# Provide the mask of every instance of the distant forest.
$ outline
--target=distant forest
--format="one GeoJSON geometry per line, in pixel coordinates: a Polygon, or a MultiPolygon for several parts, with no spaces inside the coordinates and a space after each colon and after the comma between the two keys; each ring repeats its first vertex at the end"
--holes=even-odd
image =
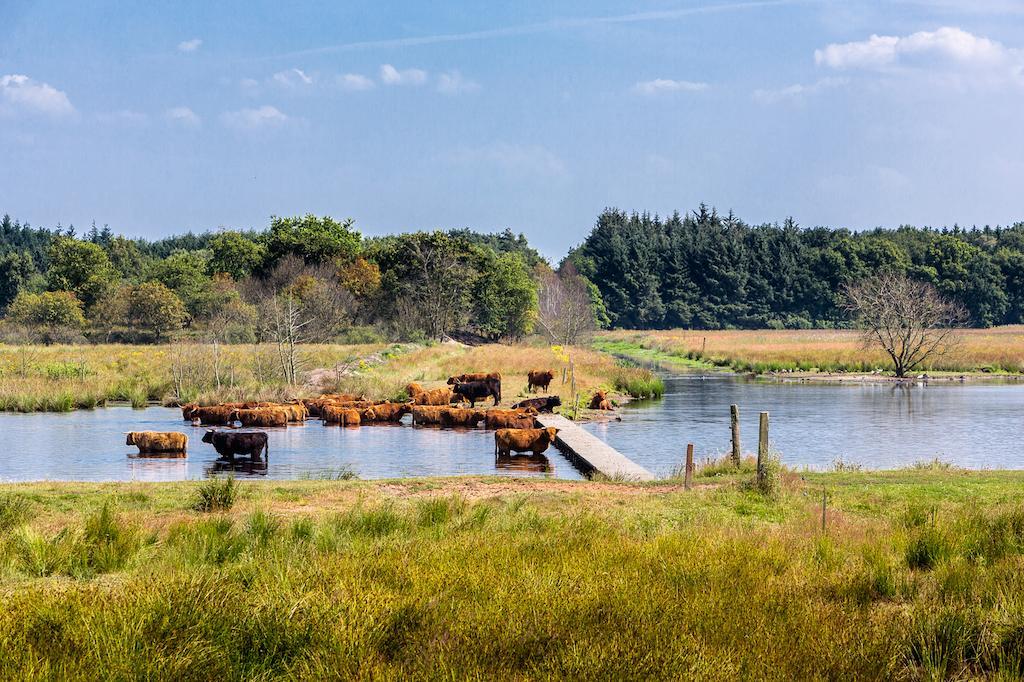
{"type": "Polygon", "coordinates": [[[537,331],[566,344],[599,327],[711,329],[841,327],[849,323],[842,307],[844,286],[882,271],[895,271],[935,284],[942,294],[963,304],[976,327],[1024,322],[1024,222],[1006,228],[934,229],[908,227],[857,232],[841,229],[798,227],[795,223],[751,225],[702,205],[694,212],[666,217],[607,209],[598,218],[590,234],[557,265],[548,264],[520,233],[483,234],[466,229],[363,237],[351,222],[313,215],[272,218],[267,229],[192,233],[157,240],[129,239],[95,226],[79,235],[74,228],[36,228],[5,215],[0,223],[0,334],[7,340],[152,342],[181,337],[232,342],[376,341],[470,335],[487,339],[516,339],[537,331]]]}

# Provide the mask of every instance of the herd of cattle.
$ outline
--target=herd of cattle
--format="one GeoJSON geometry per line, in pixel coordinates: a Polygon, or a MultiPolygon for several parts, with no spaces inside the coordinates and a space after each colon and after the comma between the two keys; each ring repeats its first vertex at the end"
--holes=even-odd
{"type": "MultiPolygon", "coordinates": [[[[375,401],[349,394],[324,394],[317,398],[293,400],[287,403],[259,402],[242,402],[203,406],[193,402],[181,406],[183,419],[195,425],[229,427],[281,427],[317,418],[325,424],[356,426],[399,422],[406,414],[411,414],[413,425],[474,428],[480,425],[495,430],[495,455],[508,456],[512,452],[528,452],[539,456],[554,442],[557,432],[555,428],[538,428],[535,417],[542,412],[551,412],[562,403],[558,396],[533,397],[517,402],[509,410],[496,407],[501,401],[501,374],[494,372],[457,375],[449,378],[445,388],[427,389],[414,382],[405,387],[409,402],[375,401]],[[493,399],[490,409],[477,408],[476,402],[493,399]]],[[[233,430],[207,430],[201,441],[212,445],[221,458],[231,460],[237,455],[247,455],[254,460],[269,455],[267,433],[258,431],[237,431],[233,430]]],[[[187,450],[187,436],[183,433],[146,431],[127,433],[127,445],[136,445],[141,453],[178,453],[187,450]]],[[[550,370],[535,370],[528,373],[528,391],[548,390],[555,374],[550,370]]],[[[591,409],[610,410],[612,406],[605,391],[596,391],[589,404],[591,409]]]]}

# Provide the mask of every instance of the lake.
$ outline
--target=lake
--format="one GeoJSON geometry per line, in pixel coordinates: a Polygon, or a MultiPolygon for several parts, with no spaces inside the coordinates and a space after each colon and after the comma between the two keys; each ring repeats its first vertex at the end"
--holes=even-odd
{"type": "Polygon", "coordinates": [[[770,412],[770,442],[787,465],[828,470],[837,459],[871,468],[896,468],[935,458],[967,468],[1024,469],[1024,386],[1016,384],[951,383],[877,384],[786,382],[752,379],[724,374],[666,376],[666,394],[662,400],[635,403],[619,410],[622,422],[594,423],[584,427],[656,474],[668,474],[685,459],[686,443],[695,444],[695,461],[730,452],[730,403],[740,405],[743,452],[756,452],[759,411],[770,412]]]}
{"type": "MultiPolygon", "coordinates": [[[[756,451],[758,413],[763,410],[771,413],[771,443],[788,465],[827,469],[838,459],[870,468],[893,468],[935,458],[968,468],[1024,468],[1024,385],[936,383],[926,385],[788,383],[749,379],[725,374],[666,376],[666,394],[662,400],[635,403],[618,410],[621,421],[588,424],[584,427],[656,474],[667,475],[684,459],[686,442],[694,442],[697,459],[724,455],[730,449],[729,404],[740,404],[744,452],[756,451]]],[[[0,461],[0,481],[51,480],[138,480],[155,481],[197,479],[229,470],[209,445],[199,442],[205,429],[182,422],[179,409],[152,407],[141,411],[119,406],[70,413],[0,414],[4,446],[0,461]],[[190,449],[186,458],[136,457],[136,448],[124,445],[124,432],[132,430],[180,431],[190,435],[190,449]]],[[[493,432],[481,429],[459,431],[401,425],[344,428],[313,422],[269,430],[270,456],[263,464],[239,463],[229,469],[237,475],[282,479],[335,477],[348,470],[365,479],[413,476],[476,475],[544,476],[577,480],[582,475],[554,448],[537,462],[523,456],[496,463],[493,453],[493,432]]]]}

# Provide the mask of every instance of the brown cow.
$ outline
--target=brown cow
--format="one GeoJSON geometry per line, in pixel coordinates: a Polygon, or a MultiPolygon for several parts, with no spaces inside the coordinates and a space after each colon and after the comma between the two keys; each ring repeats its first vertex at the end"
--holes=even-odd
{"type": "Polygon", "coordinates": [[[431,390],[424,390],[414,396],[413,399],[414,404],[421,405],[448,405],[452,400],[452,391],[447,388],[440,388],[431,390]]]}
{"type": "Polygon", "coordinates": [[[508,428],[533,428],[535,425],[534,415],[538,414],[535,409],[530,408],[523,410],[505,410],[493,409],[485,411],[485,427],[489,429],[508,428]]]}
{"type": "Polygon", "coordinates": [[[442,426],[453,427],[466,427],[475,428],[479,423],[485,419],[485,410],[458,408],[445,408],[440,411],[440,422],[442,426]]]}
{"type": "Polygon", "coordinates": [[[398,422],[406,414],[410,412],[411,406],[406,403],[382,403],[366,409],[361,412],[361,417],[364,422],[398,422]]]}
{"type": "Polygon", "coordinates": [[[308,412],[304,404],[297,402],[280,405],[281,409],[284,409],[288,414],[288,421],[298,423],[304,422],[308,415],[308,412]]]}
{"type": "Polygon", "coordinates": [[[441,412],[450,408],[443,406],[426,406],[415,405],[411,409],[413,424],[420,425],[433,425],[440,424],[441,416],[441,412]]]}
{"type": "Polygon", "coordinates": [[[174,432],[141,431],[143,432],[127,432],[126,445],[134,445],[138,447],[140,453],[173,452],[186,452],[188,439],[185,434],[174,432]]]}
{"type": "Polygon", "coordinates": [[[414,382],[410,382],[405,389],[406,394],[411,398],[415,398],[419,394],[425,390],[421,384],[414,382]]]}
{"type": "Polygon", "coordinates": [[[355,426],[361,424],[361,415],[359,410],[350,408],[338,407],[334,405],[326,405],[322,412],[322,417],[325,424],[331,424],[335,423],[347,426],[355,426]]]}
{"type": "Polygon", "coordinates": [[[531,370],[528,374],[528,390],[532,392],[534,388],[547,391],[554,377],[554,370],[531,370]]]}
{"type": "Polygon", "coordinates": [[[289,415],[288,411],[280,407],[268,408],[242,409],[234,411],[234,416],[244,427],[266,427],[287,426],[289,419],[289,415]]]}
{"type": "Polygon", "coordinates": [[[532,452],[535,456],[543,453],[555,440],[558,429],[554,427],[538,429],[498,429],[495,433],[495,456],[509,456],[512,451],[519,452],[532,452]]]}
{"type": "Polygon", "coordinates": [[[192,411],[192,420],[198,419],[202,425],[228,425],[234,422],[233,413],[235,412],[234,408],[222,406],[214,406],[212,407],[197,407],[192,411]]]}
{"type": "Polygon", "coordinates": [[[183,420],[188,421],[192,421],[194,418],[194,414],[195,410],[199,407],[198,403],[187,403],[181,406],[183,420]]]}
{"type": "Polygon", "coordinates": [[[597,410],[612,410],[613,408],[611,402],[607,397],[607,392],[603,390],[597,390],[590,401],[589,408],[597,410]]]}
{"type": "Polygon", "coordinates": [[[472,381],[481,381],[492,380],[500,382],[502,378],[500,373],[496,372],[492,372],[490,373],[467,373],[449,377],[447,381],[447,385],[453,385],[457,383],[462,383],[472,381]]]}

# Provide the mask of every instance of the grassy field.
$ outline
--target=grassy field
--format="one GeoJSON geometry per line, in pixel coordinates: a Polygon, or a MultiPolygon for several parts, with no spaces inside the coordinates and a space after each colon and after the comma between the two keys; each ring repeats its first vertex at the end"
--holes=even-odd
{"type": "MultiPolygon", "coordinates": [[[[758,373],[775,371],[870,372],[878,368],[887,369],[890,364],[881,350],[863,348],[857,332],[849,330],[813,330],[701,331],[669,330],[665,331],[618,331],[603,333],[597,338],[596,347],[609,351],[671,364],[710,367],[714,366],[758,373]]],[[[1015,374],[1024,372],[1024,326],[1008,326],[982,330],[964,330],[959,346],[946,355],[924,364],[920,371],[937,372],[1015,374]]]]}
{"type": "Polygon", "coordinates": [[[689,493],[672,481],[638,485],[463,478],[370,482],[275,482],[215,483],[129,484],[43,483],[0,486],[0,679],[438,679],[494,678],[657,679],[1015,679],[1024,674],[1024,473],[928,469],[870,473],[787,474],[772,496],[746,489],[745,477],[708,469],[689,493]],[[202,492],[206,501],[236,497],[229,509],[195,511],[202,492]],[[821,530],[821,492],[828,493],[828,528],[821,530]]]}
{"type": "Polygon", "coordinates": [[[267,346],[218,346],[193,344],[151,346],[98,345],[90,346],[0,346],[0,410],[31,411],[61,411],[94,407],[109,401],[128,401],[141,408],[151,401],[172,402],[198,400],[206,404],[232,400],[279,400],[316,395],[326,391],[356,392],[375,398],[400,398],[410,380],[430,386],[443,385],[448,376],[465,372],[500,371],[505,378],[503,394],[506,403],[525,394],[527,372],[532,369],[554,369],[558,375],[550,388],[569,406],[575,394],[585,401],[598,386],[638,398],[660,392],[661,382],[647,370],[625,367],[609,355],[577,347],[558,354],[547,345],[493,345],[470,347],[452,344],[420,345],[315,345],[301,348],[303,384],[289,387],[284,380],[275,348],[267,346]],[[571,364],[575,372],[563,374],[571,364]]]}

